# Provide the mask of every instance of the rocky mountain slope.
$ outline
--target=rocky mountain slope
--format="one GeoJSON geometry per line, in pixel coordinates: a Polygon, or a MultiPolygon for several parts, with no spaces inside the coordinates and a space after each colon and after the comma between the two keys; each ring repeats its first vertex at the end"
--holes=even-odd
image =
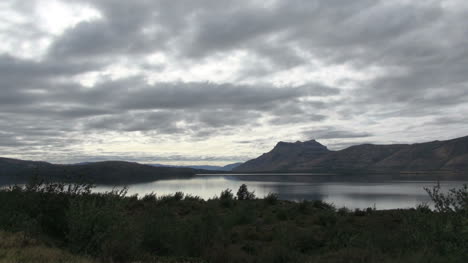
{"type": "Polygon", "coordinates": [[[252,172],[272,171],[289,170],[293,169],[302,163],[319,158],[331,152],[323,145],[314,140],[303,142],[298,141],[294,143],[280,142],[269,152],[264,154],[257,158],[248,161],[243,164],[236,167],[232,171],[243,172],[247,171],[252,172]]]}
{"type": "Polygon", "coordinates": [[[305,144],[309,142],[302,143],[288,144],[291,147],[277,147],[280,143],[271,151],[236,168],[235,171],[242,172],[255,171],[355,171],[355,170],[412,172],[421,171],[445,171],[468,172],[468,136],[445,141],[436,141],[424,143],[410,144],[382,145],[365,144],[354,146],[338,151],[319,151],[314,154],[308,154],[308,151],[301,152],[299,145],[305,144]]]}

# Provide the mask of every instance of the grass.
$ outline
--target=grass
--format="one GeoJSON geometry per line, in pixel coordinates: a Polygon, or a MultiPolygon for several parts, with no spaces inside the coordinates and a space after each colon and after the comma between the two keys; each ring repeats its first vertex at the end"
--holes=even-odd
{"type": "Polygon", "coordinates": [[[258,199],[245,187],[241,187],[236,196],[230,191],[225,191],[217,198],[205,201],[197,197],[177,193],[167,196],[148,195],[139,199],[134,196],[126,196],[126,191],[118,191],[102,194],[92,194],[87,186],[65,187],[59,184],[35,184],[24,188],[16,187],[0,191],[0,262],[224,262],[383,262],[465,262],[468,251],[468,217],[466,187],[447,196],[437,191],[431,192],[435,202],[440,202],[441,211],[433,211],[422,205],[413,209],[380,211],[372,208],[352,211],[344,208],[339,209],[320,201],[293,202],[280,200],[273,194],[264,199],[258,199]]]}
{"type": "Polygon", "coordinates": [[[0,231],[0,262],[3,263],[30,262],[39,263],[43,262],[46,263],[50,262],[79,263],[91,263],[96,261],[86,257],[74,255],[62,249],[45,245],[44,243],[29,237],[23,233],[19,232],[15,233],[0,231]]]}

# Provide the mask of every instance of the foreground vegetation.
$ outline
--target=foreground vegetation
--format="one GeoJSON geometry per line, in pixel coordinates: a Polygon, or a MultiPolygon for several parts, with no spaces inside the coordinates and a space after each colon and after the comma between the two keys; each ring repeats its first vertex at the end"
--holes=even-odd
{"type": "Polygon", "coordinates": [[[279,200],[272,194],[260,200],[243,185],[235,195],[231,190],[223,191],[219,197],[205,201],[199,198],[179,193],[169,196],[148,195],[141,198],[127,196],[124,190],[101,194],[91,193],[91,185],[44,184],[35,182],[23,187],[12,187],[0,191],[0,262],[231,262],[465,262],[468,254],[468,192],[466,187],[443,194],[438,186],[427,190],[436,205],[436,211],[432,211],[424,204],[414,209],[379,211],[372,209],[350,211],[345,208],[337,209],[330,205],[319,201],[292,202],[279,200]]]}

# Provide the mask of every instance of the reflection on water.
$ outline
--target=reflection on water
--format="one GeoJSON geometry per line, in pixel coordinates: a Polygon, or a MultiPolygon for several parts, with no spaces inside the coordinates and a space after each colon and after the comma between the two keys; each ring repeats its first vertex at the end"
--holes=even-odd
{"type": "MultiPolygon", "coordinates": [[[[431,201],[423,188],[436,185],[437,179],[417,180],[409,178],[375,177],[367,178],[348,177],[327,175],[293,174],[288,175],[280,174],[250,175],[224,174],[222,175],[199,175],[193,178],[186,179],[164,180],[138,184],[128,185],[128,195],[138,194],[140,197],[153,192],[160,196],[174,193],[178,191],[208,199],[220,194],[222,190],[229,188],[236,192],[240,185],[244,183],[248,186],[249,190],[254,190],[257,197],[262,197],[270,193],[277,193],[280,199],[297,201],[304,200],[322,200],[333,204],[337,207],[345,206],[352,209],[359,208],[375,207],[379,209],[386,209],[414,207],[418,204],[431,201]]],[[[458,188],[468,180],[461,181],[444,180],[439,182],[443,189],[458,188]]],[[[100,185],[94,190],[99,192],[110,191],[114,187],[100,185]]]]}

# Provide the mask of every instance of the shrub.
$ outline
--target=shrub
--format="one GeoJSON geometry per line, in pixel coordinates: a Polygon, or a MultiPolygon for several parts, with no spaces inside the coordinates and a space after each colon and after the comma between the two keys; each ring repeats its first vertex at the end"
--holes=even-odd
{"type": "Polygon", "coordinates": [[[180,201],[184,199],[184,193],[182,192],[177,192],[174,194],[164,195],[159,198],[159,200],[163,202],[180,201]]]}
{"type": "Polygon", "coordinates": [[[232,221],[235,225],[239,225],[250,224],[254,222],[256,217],[256,210],[255,206],[248,204],[242,204],[233,209],[232,217],[232,221]]]}
{"type": "Polygon", "coordinates": [[[342,207],[337,210],[338,215],[343,216],[348,214],[351,213],[351,210],[346,207],[342,207]]]}
{"type": "Polygon", "coordinates": [[[184,198],[184,200],[188,201],[192,201],[201,202],[204,200],[201,197],[189,194],[186,194],[184,198]]]}
{"type": "Polygon", "coordinates": [[[174,200],[177,201],[181,201],[184,197],[184,193],[179,191],[175,193],[174,196],[174,200]]]}
{"type": "Polygon", "coordinates": [[[219,198],[220,202],[223,207],[228,207],[232,206],[234,198],[234,196],[231,189],[227,189],[223,191],[222,191],[219,198]]]}
{"type": "Polygon", "coordinates": [[[272,205],[276,204],[278,199],[278,194],[273,193],[269,193],[268,195],[264,197],[264,200],[267,204],[272,205]]]}
{"type": "Polygon", "coordinates": [[[288,219],[288,212],[284,209],[279,209],[276,215],[278,220],[284,221],[288,219]]]}
{"type": "Polygon", "coordinates": [[[366,211],[362,210],[358,208],[357,207],[354,211],[354,215],[357,216],[364,216],[366,215],[366,211]]]}
{"type": "Polygon", "coordinates": [[[334,206],[325,202],[321,200],[315,200],[314,202],[313,200],[312,206],[315,208],[323,210],[334,210],[334,206]]]}
{"type": "Polygon", "coordinates": [[[452,188],[446,193],[441,193],[440,183],[438,181],[437,185],[433,186],[432,189],[428,188],[423,188],[429,195],[432,201],[434,202],[436,210],[443,213],[452,212],[458,213],[459,212],[464,213],[468,213],[468,184],[464,184],[462,188],[458,189],[452,188]]]}
{"type": "Polygon", "coordinates": [[[310,202],[306,200],[302,200],[299,204],[298,207],[299,211],[304,214],[307,213],[309,206],[310,202]]]}
{"type": "Polygon", "coordinates": [[[136,232],[132,230],[132,225],[129,221],[130,217],[126,216],[125,211],[125,199],[111,193],[101,195],[90,196],[86,198],[75,198],[70,201],[70,206],[67,212],[68,225],[67,242],[72,250],[76,252],[98,256],[120,261],[126,261],[132,258],[136,254],[135,250],[139,245],[139,239],[136,232]]]}
{"type": "Polygon", "coordinates": [[[418,204],[416,207],[416,211],[423,213],[430,213],[432,212],[428,204],[426,203],[421,203],[423,204],[418,204]]]}
{"type": "Polygon", "coordinates": [[[237,199],[240,200],[251,200],[255,199],[255,195],[253,190],[253,192],[248,191],[248,189],[246,185],[244,184],[242,184],[239,189],[237,193],[237,199]]]}
{"type": "Polygon", "coordinates": [[[375,208],[369,207],[367,208],[365,209],[367,210],[365,210],[367,214],[372,214],[375,210],[375,208]]]}
{"type": "Polygon", "coordinates": [[[231,189],[225,189],[227,190],[223,190],[220,195],[220,200],[233,200],[234,198],[234,196],[231,189]]]}
{"type": "Polygon", "coordinates": [[[153,192],[149,194],[147,194],[140,199],[144,202],[155,202],[157,201],[157,197],[156,194],[154,194],[153,192]]]}
{"type": "Polygon", "coordinates": [[[37,176],[32,176],[24,187],[18,186],[14,186],[10,188],[10,191],[16,191],[20,190],[20,191],[41,193],[58,194],[83,195],[91,193],[91,189],[95,187],[93,184],[86,182],[77,177],[77,182],[73,183],[56,182],[52,183],[53,182],[47,182],[43,179],[37,176]]]}
{"type": "Polygon", "coordinates": [[[331,211],[322,211],[324,212],[320,212],[317,217],[317,223],[318,225],[330,227],[336,224],[337,220],[337,215],[335,212],[331,211]]]}

